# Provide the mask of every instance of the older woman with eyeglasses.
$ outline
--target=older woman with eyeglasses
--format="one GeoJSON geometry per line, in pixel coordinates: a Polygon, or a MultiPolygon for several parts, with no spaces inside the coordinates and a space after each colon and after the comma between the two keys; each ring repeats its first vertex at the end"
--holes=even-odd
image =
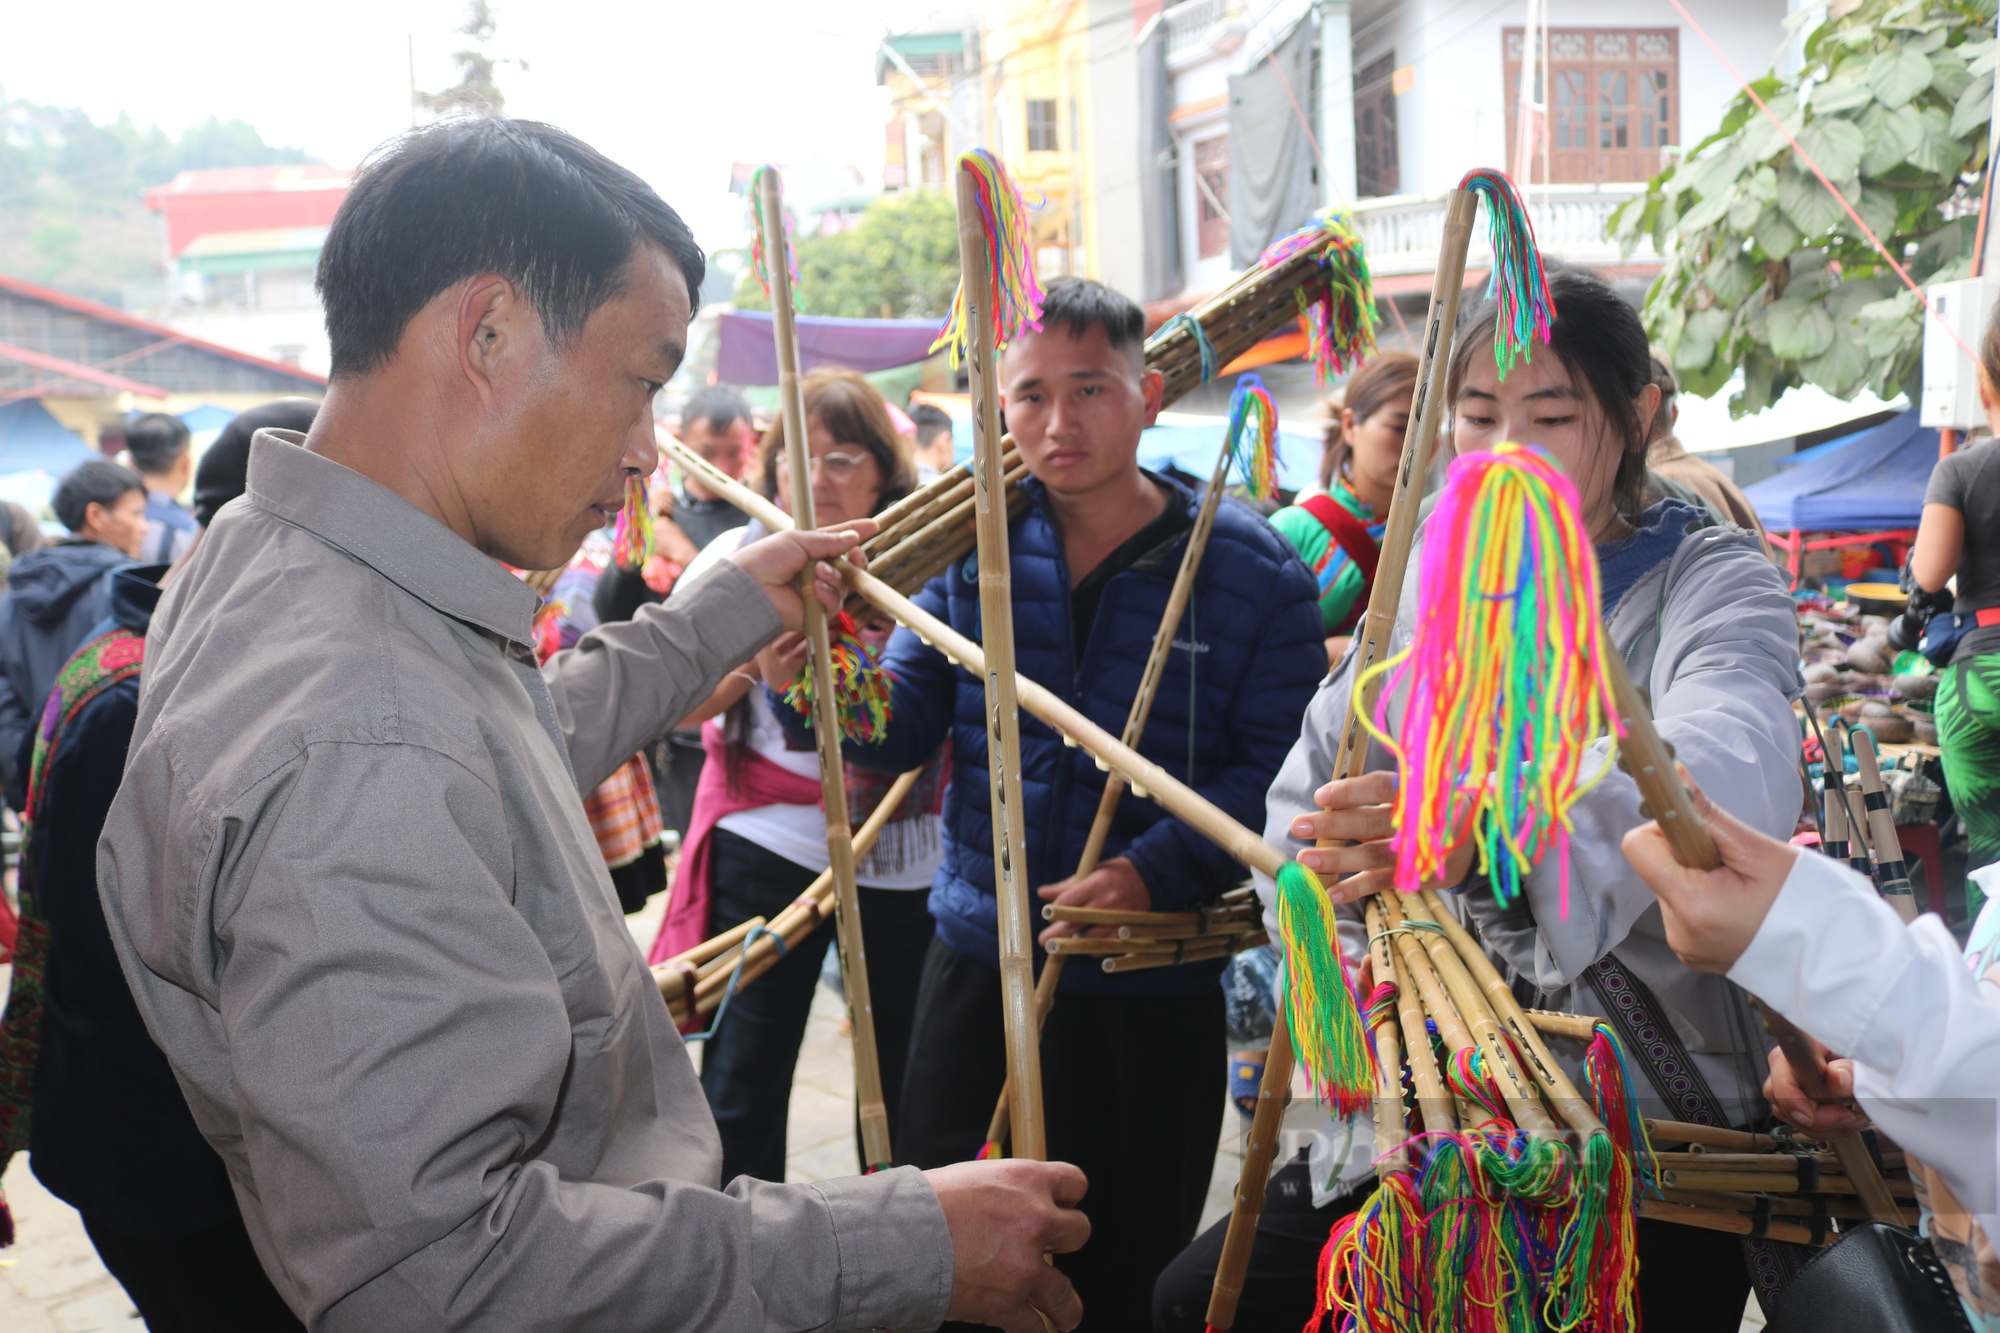
{"type": "MultiPolygon", "coordinates": [[[[704,766],[668,912],[651,957],[656,962],[755,916],[773,918],[829,866],[816,751],[787,741],[773,710],[788,707],[775,693],[797,676],[807,655],[803,636],[788,633],[724,683],[704,711],[704,766]]],[[[784,1180],[787,1114],[792,1078],[815,986],[834,931],[831,920],[789,951],[777,966],[732,998],[707,1041],[701,1077],[723,1142],[723,1176],[784,1180]]],[[[941,807],[947,767],[942,750],[857,868],[880,1064],[891,1115],[898,1100],[922,962],[933,934],[927,893],[942,857],[941,807]]],[[[852,371],[818,370],[803,385],[816,519],[823,526],[870,516],[910,492],[915,471],[878,391],[852,371]]],[[[791,508],[784,430],[780,421],[763,436],[761,490],[783,508],[791,508]]],[[[890,781],[850,766],[846,774],[850,814],[857,827],[880,802],[890,781]]],[[[717,538],[689,572],[763,534],[755,523],[717,538]]],[[[863,625],[858,637],[878,654],[891,627],[863,625]]]]}

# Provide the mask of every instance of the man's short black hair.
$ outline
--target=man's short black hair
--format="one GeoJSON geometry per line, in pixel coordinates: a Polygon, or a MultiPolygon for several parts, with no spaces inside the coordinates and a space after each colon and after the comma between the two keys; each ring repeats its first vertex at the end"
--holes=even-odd
{"type": "Polygon", "coordinates": [[[683,425],[697,421],[706,421],[712,430],[719,432],[727,431],[738,421],[753,426],[750,406],[740,393],[726,386],[712,385],[699,390],[689,398],[682,411],[681,418],[683,425]]]}
{"type": "Polygon", "coordinates": [[[953,422],[948,414],[933,404],[920,403],[913,406],[908,414],[916,429],[916,439],[919,446],[928,447],[940,433],[949,434],[953,432],[953,422]]]}
{"type": "Polygon", "coordinates": [[[55,491],[51,504],[59,521],[72,533],[78,533],[85,524],[88,506],[94,502],[108,509],[126,494],[135,491],[144,494],[144,482],[138,473],[108,459],[99,458],[85,461],[65,476],[55,491]]]}
{"type": "Polygon", "coordinates": [[[536,311],[550,340],[560,346],[578,334],[594,309],[618,293],[624,266],[641,240],[659,244],[680,265],[692,303],[697,301],[706,261],[684,221],[645,182],[568,133],[538,122],[497,118],[454,118],[401,135],[361,172],[337,214],[320,254],[316,285],[324,305],[334,378],[367,373],[390,359],[415,313],[451,285],[482,272],[500,273],[516,285],[536,311]]]}
{"type": "Polygon", "coordinates": [[[160,475],[172,470],[190,445],[190,430],[179,417],[163,413],[148,413],[138,417],[127,426],[125,433],[125,447],[138,471],[143,475],[160,475]]]}
{"type": "Polygon", "coordinates": [[[1075,338],[1081,338],[1091,327],[1102,327],[1113,349],[1144,354],[1145,318],[1142,309],[1128,297],[1094,280],[1070,277],[1054,279],[1046,289],[1040,317],[1044,330],[1062,326],[1075,338]]]}

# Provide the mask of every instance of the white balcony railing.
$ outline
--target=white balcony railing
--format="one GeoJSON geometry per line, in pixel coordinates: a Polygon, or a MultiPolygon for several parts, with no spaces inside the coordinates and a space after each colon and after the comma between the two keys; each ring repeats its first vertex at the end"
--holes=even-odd
{"type": "MultiPolygon", "coordinates": [[[[1622,262],[1620,245],[1606,234],[1610,215],[1619,205],[1643,192],[1643,184],[1598,184],[1541,186],[1528,191],[1528,206],[1538,244],[1546,255],[1571,262],[1594,264],[1622,262]]],[[[1359,201],[1355,210],[1372,273],[1384,276],[1432,272],[1436,266],[1442,236],[1445,196],[1394,195],[1359,201]]],[[[1489,267],[1492,258],[1483,218],[1475,227],[1468,256],[1468,268],[1489,267]]],[[[1627,263],[1660,262],[1649,241],[1642,240],[1627,263]]]]}

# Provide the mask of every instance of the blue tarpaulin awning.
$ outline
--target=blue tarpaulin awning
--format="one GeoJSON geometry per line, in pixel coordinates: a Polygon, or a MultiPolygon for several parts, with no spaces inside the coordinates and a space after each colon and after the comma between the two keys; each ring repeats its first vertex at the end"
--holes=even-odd
{"type": "Polygon", "coordinates": [[[1765,527],[1774,531],[1854,531],[1916,527],[1921,515],[1925,490],[1938,457],[1939,431],[1918,425],[1919,411],[1912,409],[1883,424],[1843,441],[1829,441],[1815,456],[1743,489],[1765,527]]]}
{"type": "MultiPolygon", "coordinates": [[[[908,365],[925,360],[944,325],[943,319],[886,320],[799,316],[796,321],[803,372],[825,366],[840,367],[864,373],[908,365]]],[[[778,372],[771,314],[730,311],[719,316],[717,380],[722,383],[737,386],[778,384],[778,372]]]]}
{"type": "Polygon", "coordinates": [[[95,454],[81,437],[62,425],[39,400],[25,399],[0,406],[0,473],[41,470],[59,477],[95,454]]]}

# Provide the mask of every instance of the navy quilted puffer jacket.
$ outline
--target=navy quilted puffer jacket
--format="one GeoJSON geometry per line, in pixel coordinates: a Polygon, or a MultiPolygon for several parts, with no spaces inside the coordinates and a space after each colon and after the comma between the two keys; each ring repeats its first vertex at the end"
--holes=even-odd
{"type": "MultiPolygon", "coordinates": [[[[1262,827],[1265,793],[1298,734],[1304,710],[1326,669],[1315,581],[1284,539],[1249,507],[1226,500],[1219,509],[1191,604],[1177,634],[1139,750],[1251,829],[1262,827]]],[[[1032,504],[1010,528],[1017,667],[1114,735],[1121,734],[1188,538],[1184,531],[1108,581],[1087,643],[1072,644],[1067,561],[1040,483],[1027,482],[1032,504]]],[[[916,767],[951,734],[954,770],[945,805],[945,855],[929,903],[944,943],[969,957],[998,964],[983,683],[902,628],[889,643],[885,665],[894,679],[891,725],[880,745],[846,747],[851,761],[889,773],[916,767]]],[[[1027,856],[1031,888],[1059,881],[1075,873],[1105,782],[1093,759],[1024,711],[1021,719],[1027,856]]],[[[1177,910],[1207,901],[1248,877],[1242,865],[1153,802],[1126,793],[1114,818],[1104,856],[1128,856],[1145,879],[1156,910],[1177,910]]],[[[1214,962],[1112,975],[1086,963],[1065,969],[1061,989],[1131,994],[1192,994],[1212,985],[1224,964],[1214,962]]],[[[980,637],[976,556],[969,556],[920,591],[916,602],[977,642],[980,637]]],[[[1192,516],[1197,500],[1185,487],[1155,477],[1192,516]]],[[[778,709],[778,717],[805,734],[794,710],[778,709]]]]}

